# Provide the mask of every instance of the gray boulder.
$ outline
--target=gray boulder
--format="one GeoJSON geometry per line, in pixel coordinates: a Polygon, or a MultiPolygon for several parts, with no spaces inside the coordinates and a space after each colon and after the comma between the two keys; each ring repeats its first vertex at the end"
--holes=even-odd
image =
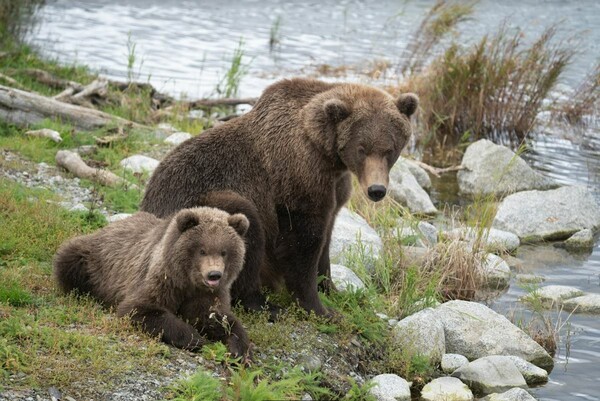
{"type": "Polygon", "coordinates": [[[423,189],[428,190],[431,188],[432,184],[431,180],[428,174],[418,163],[413,160],[400,157],[395,165],[402,165],[406,166],[412,175],[414,176],[418,183],[423,189]]]}
{"type": "Polygon", "coordinates": [[[456,228],[450,231],[443,233],[450,238],[462,240],[472,244],[476,241],[479,235],[481,236],[482,245],[486,251],[496,253],[507,252],[511,252],[517,249],[520,245],[519,237],[514,233],[493,228],[485,230],[481,233],[476,229],[472,227],[465,227],[461,228],[456,228]]]}
{"type": "Polygon", "coordinates": [[[528,191],[516,193],[505,198],[499,206],[493,223],[493,227],[515,233],[522,240],[530,241],[551,240],[558,240],[566,238],[576,232],[587,228],[593,230],[600,228],[600,208],[590,191],[581,186],[570,186],[547,191],[528,191]]]}
{"type": "Polygon", "coordinates": [[[355,274],[352,270],[345,266],[336,264],[331,264],[331,277],[334,284],[336,288],[340,291],[346,291],[352,289],[357,290],[366,288],[361,279],[355,274]]]}
{"type": "Polygon", "coordinates": [[[411,213],[424,214],[436,214],[438,211],[433,204],[428,194],[419,184],[416,178],[411,172],[406,164],[402,163],[396,163],[390,171],[388,190],[389,195],[395,200],[403,205],[407,206],[411,213]]]}
{"type": "Polygon", "coordinates": [[[491,394],[483,399],[485,401],[536,401],[534,397],[530,395],[527,391],[521,388],[514,388],[510,390],[500,394],[496,393],[491,394]]]}
{"type": "Polygon", "coordinates": [[[505,358],[509,358],[515,365],[519,371],[523,376],[526,382],[529,386],[539,384],[546,383],[548,380],[548,373],[547,371],[532,364],[519,357],[515,356],[505,356],[505,358]]]}
{"type": "Polygon", "coordinates": [[[459,354],[448,354],[443,355],[441,363],[441,368],[444,373],[450,374],[459,368],[469,363],[468,359],[464,356],[459,354]]]}
{"type": "Polygon", "coordinates": [[[575,251],[584,250],[588,250],[594,247],[594,237],[593,233],[591,229],[585,229],[575,233],[564,242],[566,249],[575,251]]]}
{"type": "Polygon", "coordinates": [[[499,256],[489,253],[491,254],[486,254],[479,267],[480,271],[483,276],[485,285],[490,288],[497,289],[505,288],[509,286],[510,276],[510,268],[506,262],[499,256]]]}
{"type": "Polygon", "coordinates": [[[452,376],[456,377],[467,384],[475,393],[483,395],[506,391],[515,387],[527,387],[526,382],[522,375],[514,364],[510,359],[500,356],[487,356],[471,362],[467,365],[460,368],[455,371],[452,376]]]}
{"type": "Polygon", "coordinates": [[[460,193],[470,196],[485,195],[504,196],[508,194],[526,190],[539,189],[547,189],[557,187],[554,182],[529,167],[525,161],[511,150],[503,146],[497,145],[486,139],[481,139],[467,147],[462,162],[463,169],[457,173],[458,184],[460,193]]]}
{"type": "Polygon", "coordinates": [[[359,257],[368,267],[373,267],[373,260],[379,258],[383,248],[383,243],[380,237],[374,229],[370,227],[362,217],[346,208],[342,208],[336,218],[333,230],[330,246],[330,257],[335,261],[342,263],[348,260],[348,256],[347,252],[353,253],[355,257],[359,257]]]}
{"type": "Polygon", "coordinates": [[[600,294],[588,294],[586,295],[580,296],[563,301],[563,306],[565,310],[569,311],[573,311],[576,313],[581,313],[600,314],[600,294]]]}
{"type": "Polygon", "coordinates": [[[515,355],[549,371],[553,366],[553,359],[544,349],[529,336],[503,316],[484,305],[474,302],[455,300],[443,304],[435,309],[438,319],[443,323],[446,342],[446,352],[460,354],[471,360],[492,355],[515,355]]]}
{"type": "Polygon", "coordinates": [[[575,287],[559,285],[549,285],[537,289],[526,295],[521,298],[522,301],[533,302],[540,302],[542,306],[549,308],[563,304],[563,300],[571,298],[578,297],[584,294],[583,291],[575,287]]]}
{"type": "Polygon", "coordinates": [[[421,400],[426,401],[470,401],[474,399],[473,394],[469,387],[460,380],[453,377],[441,377],[434,380],[424,386],[421,392],[421,400]]]}
{"type": "Polygon", "coordinates": [[[445,352],[445,343],[444,328],[441,322],[438,320],[436,312],[432,308],[427,308],[405,318],[399,321],[393,328],[394,344],[406,354],[415,355],[420,355],[428,358],[430,364],[435,365],[440,363],[445,352]]]}
{"type": "Polygon", "coordinates": [[[406,380],[394,374],[382,374],[374,377],[371,381],[374,385],[368,392],[375,397],[377,401],[411,401],[410,385],[406,380]]]}
{"type": "Polygon", "coordinates": [[[134,173],[142,173],[147,172],[152,173],[160,163],[159,161],[150,157],[142,155],[134,155],[121,160],[120,165],[126,170],[130,171],[134,173]]]}

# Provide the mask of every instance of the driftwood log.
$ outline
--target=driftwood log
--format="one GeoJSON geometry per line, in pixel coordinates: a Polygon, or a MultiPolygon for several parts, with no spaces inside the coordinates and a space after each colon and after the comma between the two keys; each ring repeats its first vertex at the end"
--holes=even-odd
{"type": "Polygon", "coordinates": [[[57,153],[55,158],[57,165],[66,169],[77,177],[91,180],[100,184],[111,187],[125,186],[133,189],[137,188],[134,184],[130,183],[124,179],[107,170],[104,170],[91,167],[85,163],[77,153],[66,150],[60,150],[57,153]]]}
{"type": "Polygon", "coordinates": [[[174,105],[166,108],[169,112],[175,108],[181,108],[189,110],[201,108],[205,108],[227,106],[234,106],[242,104],[246,104],[253,105],[257,102],[258,98],[223,98],[219,99],[201,99],[190,101],[184,101],[178,102],[174,105]]]}
{"type": "Polygon", "coordinates": [[[111,125],[129,125],[133,127],[143,127],[143,126],[121,118],[96,110],[58,101],[38,94],[0,85],[0,119],[18,125],[29,125],[38,123],[46,118],[55,119],[71,123],[77,128],[83,130],[91,130],[111,125]]]}

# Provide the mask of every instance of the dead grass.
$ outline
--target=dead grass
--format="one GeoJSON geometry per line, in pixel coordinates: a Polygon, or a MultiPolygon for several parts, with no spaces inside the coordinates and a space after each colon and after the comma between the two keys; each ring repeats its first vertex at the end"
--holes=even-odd
{"type": "Polygon", "coordinates": [[[399,70],[402,75],[411,75],[420,72],[430,55],[435,46],[439,44],[441,40],[454,30],[459,23],[465,20],[470,16],[477,1],[459,2],[452,2],[445,0],[437,0],[425,16],[409,43],[406,50],[407,55],[399,66],[399,70]]]}
{"type": "Polygon", "coordinates": [[[571,124],[579,124],[584,122],[584,117],[597,115],[600,110],[600,61],[594,67],[587,75],[569,99],[559,104],[553,112],[555,118],[557,117],[563,119],[571,124]]]}
{"type": "Polygon", "coordinates": [[[574,54],[573,48],[560,41],[555,40],[557,26],[549,27],[529,46],[523,44],[523,34],[519,29],[511,34],[506,26],[502,26],[495,34],[483,37],[476,45],[465,48],[453,43],[440,58],[436,59],[423,75],[413,78],[414,85],[421,96],[421,110],[419,121],[426,136],[420,139],[423,145],[439,150],[484,138],[499,142],[521,143],[531,131],[544,100],[553,88],[574,54]]]}

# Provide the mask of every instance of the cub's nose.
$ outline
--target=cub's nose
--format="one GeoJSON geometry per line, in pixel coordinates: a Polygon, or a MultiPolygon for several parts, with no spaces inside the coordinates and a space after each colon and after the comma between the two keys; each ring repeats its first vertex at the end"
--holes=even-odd
{"type": "Polygon", "coordinates": [[[209,281],[217,281],[221,279],[222,275],[223,274],[219,271],[212,271],[208,273],[207,277],[209,281]]]}
{"type": "Polygon", "coordinates": [[[373,185],[369,187],[368,188],[368,196],[371,200],[376,202],[379,201],[385,197],[387,191],[385,186],[381,185],[373,185]]]}

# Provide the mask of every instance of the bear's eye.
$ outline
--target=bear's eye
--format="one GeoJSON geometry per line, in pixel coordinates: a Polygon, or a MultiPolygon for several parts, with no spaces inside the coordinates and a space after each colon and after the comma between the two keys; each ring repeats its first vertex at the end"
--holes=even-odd
{"type": "Polygon", "coordinates": [[[224,257],[228,254],[227,253],[224,249],[222,252],[221,250],[221,256],[224,257]]]}
{"type": "Polygon", "coordinates": [[[204,255],[202,256],[206,255],[206,251],[203,249],[200,250],[200,255],[204,255]]]}
{"type": "Polygon", "coordinates": [[[359,146],[358,149],[358,153],[359,155],[364,157],[366,155],[366,151],[364,147],[363,146],[359,146]]]}

